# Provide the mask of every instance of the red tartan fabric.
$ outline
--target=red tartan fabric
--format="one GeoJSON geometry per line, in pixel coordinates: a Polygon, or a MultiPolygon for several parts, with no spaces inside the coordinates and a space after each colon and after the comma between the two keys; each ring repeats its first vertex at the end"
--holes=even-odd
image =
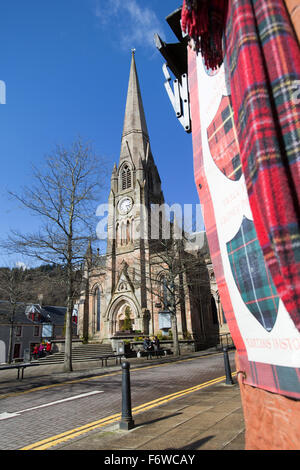
{"type": "MultiPolygon", "coordinates": [[[[218,190],[209,172],[212,167],[210,158],[227,179],[238,183],[241,179],[235,148],[239,148],[246,185],[256,232],[264,257],[279,295],[298,330],[300,321],[300,237],[299,222],[300,94],[300,69],[299,46],[296,40],[282,0],[230,0],[225,32],[225,71],[230,83],[234,125],[231,116],[227,111],[229,100],[221,96],[217,113],[210,115],[210,107],[218,94],[212,90],[209,103],[203,98],[203,66],[202,57],[189,49],[189,83],[193,129],[194,167],[195,180],[202,205],[206,231],[222,304],[231,334],[239,354],[240,367],[246,374],[245,383],[300,400],[299,338],[282,312],[283,304],[277,303],[270,315],[272,329],[274,323],[278,330],[264,336],[256,328],[245,331],[243,322],[249,318],[236,306],[241,306],[225,263],[222,213],[216,202],[218,190]],[[208,114],[213,120],[203,119],[208,114]]],[[[240,293],[250,312],[255,316],[254,302],[250,295],[245,298],[247,287],[241,286],[240,293]]],[[[251,288],[265,297],[259,300],[268,300],[271,296],[256,283],[251,288]]],[[[235,261],[233,253],[227,252],[232,265],[235,261]]],[[[223,209],[227,210],[226,201],[231,204],[230,199],[224,199],[223,209]]],[[[239,248],[238,238],[234,236],[235,248],[239,248]]],[[[249,260],[250,271],[253,265],[254,260],[249,260]]],[[[221,181],[215,169],[213,174],[221,181]]],[[[262,272],[259,268],[256,273],[260,276],[262,272]]],[[[262,305],[263,315],[267,309],[262,305]]],[[[235,283],[240,276],[234,276],[235,283]]]]}
{"type": "Polygon", "coordinates": [[[222,63],[222,57],[214,56],[208,44],[217,44],[216,51],[221,47],[217,35],[221,33],[224,24],[222,19],[228,12],[225,29],[225,48],[227,67],[230,81],[235,123],[238,135],[243,173],[245,177],[250,203],[259,240],[267,264],[279,294],[296,326],[300,330],[300,132],[300,61],[299,46],[283,0],[239,0],[219,1],[194,1],[184,0],[182,11],[182,29],[198,42],[195,50],[201,50],[207,67],[214,68],[222,63]],[[211,24],[212,11],[217,19],[211,24]]]}
{"type": "Polygon", "coordinates": [[[279,294],[296,326],[300,331],[300,212],[299,208],[300,188],[300,93],[296,91],[300,86],[300,59],[299,48],[283,0],[230,0],[226,29],[226,54],[231,86],[232,102],[240,149],[242,167],[246,182],[250,204],[258,237],[264,254],[265,261],[270,271],[279,294]]]}
{"type": "MultiPolygon", "coordinates": [[[[196,55],[189,49],[189,63],[188,68],[191,111],[193,126],[193,134],[194,176],[203,211],[206,232],[222,305],[231,334],[239,355],[240,368],[245,374],[244,383],[267,390],[274,393],[279,393],[300,400],[300,370],[293,367],[276,365],[277,364],[264,363],[263,359],[257,360],[249,360],[247,348],[244,341],[248,341],[248,337],[241,334],[237,319],[240,315],[240,309],[235,310],[232,297],[232,290],[228,284],[221,253],[221,248],[214,203],[213,201],[215,194],[218,190],[214,184],[209,185],[204,162],[206,150],[203,146],[203,134],[200,115],[205,113],[206,107],[201,108],[202,101],[199,97],[199,90],[201,83],[198,79],[196,64],[196,55]]],[[[278,347],[285,351],[289,346],[289,339],[278,342],[278,347]]],[[[219,135],[223,142],[227,140],[231,145],[231,137],[230,133],[219,135]]],[[[219,123],[220,113],[228,106],[223,106],[222,102],[215,119],[219,123]]],[[[290,356],[296,352],[291,350],[290,356]]],[[[295,344],[296,351],[299,343],[295,344]]],[[[225,104],[229,102],[225,97],[225,104]]],[[[228,148],[225,142],[224,148],[228,148]]],[[[222,118],[226,119],[227,114],[222,118]]]]}
{"type": "Polygon", "coordinates": [[[200,50],[204,58],[206,66],[211,69],[217,68],[223,62],[222,43],[222,39],[227,2],[227,0],[184,0],[183,3],[181,20],[182,22],[182,30],[187,33],[194,42],[196,51],[200,50]]]}

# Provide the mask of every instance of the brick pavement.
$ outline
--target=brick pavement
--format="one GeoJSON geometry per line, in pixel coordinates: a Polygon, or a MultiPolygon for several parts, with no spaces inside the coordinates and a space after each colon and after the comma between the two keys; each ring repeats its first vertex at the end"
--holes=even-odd
{"type": "Polygon", "coordinates": [[[125,431],[119,430],[119,423],[105,427],[101,430],[80,438],[60,444],[52,449],[75,450],[120,450],[124,451],[173,450],[244,450],[245,445],[244,438],[245,429],[238,385],[228,386],[224,384],[218,384],[175,400],[151,410],[143,412],[133,417],[135,424],[134,430],[125,431]]]}

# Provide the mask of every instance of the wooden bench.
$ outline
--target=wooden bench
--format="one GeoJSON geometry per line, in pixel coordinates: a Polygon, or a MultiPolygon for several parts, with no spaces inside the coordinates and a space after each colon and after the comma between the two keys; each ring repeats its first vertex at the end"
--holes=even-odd
{"type": "Polygon", "coordinates": [[[18,380],[22,380],[24,376],[24,369],[28,367],[38,366],[41,364],[35,363],[20,363],[18,364],[1,365],[0,367],[0,371],[3,370],[7,370],[16,369],[18,370],[17,377],[18,380]],[[20,369],[22,373],[21,374],[21,378],[20,375],[20,369]]]}
{"type": "Polygon", "coordinates": [[[115,364],[121,364],[121,358],[125,355],[121,354],[114,354],[110,355],[104,355],[97,358],[100,359],[102,363],[102,368],[103,366],[103,365],[107,366],[107,363],[108,359],[115,359],[115,364]]]}

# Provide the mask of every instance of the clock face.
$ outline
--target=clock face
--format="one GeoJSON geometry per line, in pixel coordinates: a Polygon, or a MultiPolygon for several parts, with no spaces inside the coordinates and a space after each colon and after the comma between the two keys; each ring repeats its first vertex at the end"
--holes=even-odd
{"type": "Polygon", "coordinates": [[[131,198],[127,197],[126,197],[122,199],[121,199],[118,205],[119,212],[122,214],[126,214],[129,213],[133,205],[133,202],[131,198]]]}

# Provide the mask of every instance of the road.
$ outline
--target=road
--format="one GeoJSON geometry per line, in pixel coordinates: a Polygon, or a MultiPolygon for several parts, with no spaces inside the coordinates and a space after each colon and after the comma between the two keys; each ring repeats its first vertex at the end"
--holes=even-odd
{"type": "MultiPolygon", "coordinates": [[[[98,426],[118,420],[122,402],[121,391],[122,372],[120,366],[103,374],[34,388],[11,395],[0,396],[0,450],[8,450],[27,449],[34,448],[33,444],[48,439],[46,448],[52,447],[53,437],[70,431],[75,435],[74,430],[80,431],[82,435],[98,426]]],[[[223,353],[184,359],[176,362],[160,364],[147,364],[142,368],[137,368],[132,363],[130,372],[131,384],[131,396],[133,412],[142,411],[152,406],[157,406],[164,400],[170,400],[187,393],[192,393],[194,387],[200,386],[225,374],[223,353]]],[[[232,372],[234,369],[234,356],[231,352],[230,357],[232,372]]]]}

